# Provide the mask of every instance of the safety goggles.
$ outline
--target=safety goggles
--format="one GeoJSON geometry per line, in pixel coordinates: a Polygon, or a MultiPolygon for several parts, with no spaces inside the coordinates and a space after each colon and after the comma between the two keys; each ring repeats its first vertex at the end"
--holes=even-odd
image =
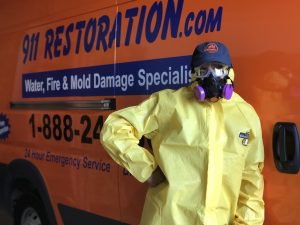
{"type": "Polygon", "coordinates": [[[200,66],[195,68],[195,74],[197,78],[203,79],[207,77],[211,74],[215,77],[223,78],[229,74],[229,67],[226,65],[219,63],[207,63],[209,64],[204,64],[200,66]]]}

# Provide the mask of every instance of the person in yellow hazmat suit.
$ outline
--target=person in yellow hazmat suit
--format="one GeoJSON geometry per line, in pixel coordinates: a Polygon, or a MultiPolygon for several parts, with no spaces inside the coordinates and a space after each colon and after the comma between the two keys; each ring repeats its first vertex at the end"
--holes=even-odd
{"type": "Polygon", "coordinates": [[[263,145],[260,121],[254,109],[233,90],[233,84],[234,74],[228,49],[222,42],[205,42],[196,47],[192,56],[192,85],[175,90],[163,90],[153,94],[141,104],[120,110],[112,113],[105,122],[101,134],[101,142],[108,153],[117,163],[124,167],[140,182],[147,182],[150,186],[147,193],[140,225],[234,225],[243,224],[254,225],[263,224],[264,218],[264,212],[263,189],[264,185],[262,173],[264,157],[263,145]],[[139,141],[143,135],[152,140],[153,154],[138,145],[139,141]]]}

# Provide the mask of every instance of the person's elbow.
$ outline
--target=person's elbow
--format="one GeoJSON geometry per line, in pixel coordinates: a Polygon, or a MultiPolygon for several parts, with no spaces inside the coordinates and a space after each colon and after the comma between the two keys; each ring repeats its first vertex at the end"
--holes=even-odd
{"type": "Polygon", "coordinates": [[[108,142],[109,144],[109,140],[112,136],[112,133],[108,131],[110,130],[109,125],[110,124],[105,123],[102,128],[100,132],[100,142],[103,147],[107,146],[108,142]]]}

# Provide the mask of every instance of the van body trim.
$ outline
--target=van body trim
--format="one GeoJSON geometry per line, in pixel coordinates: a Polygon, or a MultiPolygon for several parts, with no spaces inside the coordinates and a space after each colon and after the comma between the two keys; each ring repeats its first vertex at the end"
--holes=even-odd
{"type": "Polygon", "coordinates": [[[128,224],[115,219],[110,218],[100,215],[96,214],[76,208],[59,203],[58,205],[57,205],[64,224],[65,225],[87,225],[85,224],[92,225],[130,225],[128,224]]]}
{"type": "Polygon", "coordinates": [[[42,102],[11,102],[10,104],[10,108],[13,109],[25,109],[46,110],[76,110],[80,109],[81,110],[115,110],[116,108],[116,99],[111,98],[113,99],[92,100],[82,101],[64,101],[42,102]]]}

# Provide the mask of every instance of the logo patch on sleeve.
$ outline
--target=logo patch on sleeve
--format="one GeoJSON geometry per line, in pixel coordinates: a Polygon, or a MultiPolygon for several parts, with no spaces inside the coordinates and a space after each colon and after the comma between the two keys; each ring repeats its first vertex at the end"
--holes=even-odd
{"type": "Polygon", "coordinates": [[[240,132],[239,137],[240,138],[242,138],[242,144],[245,146],[247,146],[249,142],[249,138],[250,132],[240,132]]]}

